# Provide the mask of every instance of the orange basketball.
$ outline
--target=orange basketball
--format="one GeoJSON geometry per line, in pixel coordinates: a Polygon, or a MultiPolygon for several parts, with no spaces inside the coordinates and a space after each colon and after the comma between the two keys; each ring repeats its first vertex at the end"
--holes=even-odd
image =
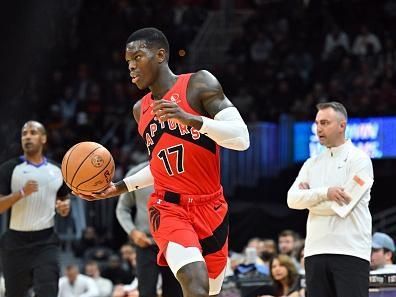
{"type": "Polygon", "coordinates": [[[84,194],[89,194],[93,192],[100,192],[106,188],[112,180],[115,170],[115,166],[113,158],[109,151],[105,147],[98,143],[92,142],[80,142],[69,149],[63,158],[61,167],[63,178],[68,187],[72,189],[74,192],[84,194]]]}

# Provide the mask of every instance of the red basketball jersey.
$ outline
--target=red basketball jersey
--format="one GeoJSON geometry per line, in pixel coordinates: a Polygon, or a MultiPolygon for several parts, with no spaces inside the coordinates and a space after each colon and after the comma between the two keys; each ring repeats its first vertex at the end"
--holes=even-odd
{"type": "MultiPolygon", "coordinates": [[[[212,140],[206,136],[198,132],[195,128],[176,123],[170,120],[160,123],[156,117],[151,113],[152,109],[151,104],[153,101],[151,92],[143,96],[141,105],[140,118],[138,125],[139,133],[143,138],[148,150],[151,171],[154,177],[154,184],[155,190],[165,190],[183,194],[210,194],[220,189],[220,169],[219,146],[212,140]]],[[[187,87],[191,74],[183,74],[178,76],[177,80],[173,87],[167,92],[163,98],[177,103],[181,108],[187,112],[196,115],[200,115],[196,111],[192,109],[187,100],[187,87]]]]}

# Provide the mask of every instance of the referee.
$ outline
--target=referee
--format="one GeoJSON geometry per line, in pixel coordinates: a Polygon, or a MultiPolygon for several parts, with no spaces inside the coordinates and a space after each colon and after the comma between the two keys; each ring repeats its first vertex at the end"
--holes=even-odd
{"type": "Polygon", "coordinates": [[[43,150],[47,140],[46,130],[41,123],[34,121],[29,121],[22,126],[21,142],[24,155],[10,160],[0,165],[0,212],[3,213],[11,208],[9,228],[1,238],[1,256],[3,264],[5,283],[7,297],[24,297],[32,286],[36,295],[42,297],[55,297],[58,293],[59,267],[59,240],[54,231],[54,218],[56,212],[62,216],[68,216],[70,209],[70,201],[68,197],[68,190],[63,181],[60,168],[43,155],[43,150]]]}

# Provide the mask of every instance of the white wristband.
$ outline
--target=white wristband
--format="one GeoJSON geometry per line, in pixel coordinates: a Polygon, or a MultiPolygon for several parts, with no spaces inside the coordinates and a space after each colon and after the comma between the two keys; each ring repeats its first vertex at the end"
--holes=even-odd
{"type": "Polygon", "coordinates": [[[123,179],[123,180],[127,187],[129,192],[149,186],[154,184],[154,180],[152,175],[151,172],[150,167],[149,165],[134,174],[123,179]]]}
{"type": "Polygon", "coordinates": [[[21,197],[25,197],[25,193],[22,187],[19,192],[20,192],[21,196],[21,197]]]}

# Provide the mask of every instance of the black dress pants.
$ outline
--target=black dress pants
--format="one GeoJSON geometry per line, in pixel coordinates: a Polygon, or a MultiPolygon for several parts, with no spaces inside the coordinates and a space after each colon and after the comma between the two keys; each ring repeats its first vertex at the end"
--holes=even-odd
{"type": "Polygon", "coordinates": [[[156,289],[159,273],[162,277],[162,297],[182,297],[182,291],[180,285],[175,277],[169,267],[158,266],[156,260],[158,251],[158,247],[154,245],[147,248],[136,247],[136,254],[138,286],[139,296],[142,297],[157,297],[156,289]]]}
{"type": "Polygon", "coordinates": [[[305,263],[306,283],[307,287],[306,294],[307,297],[369,297],[369,262],[363,259],[356,257],[344,255],[328,254],[322,254],[320,255],[316,255],[305,258],[305,263]]]}
{"type": "Polygon", "coordinates": [[[43,230],[26,232],[9,230],[5,232],[1,240],[1,256],[5,281],[6,297],[25,297],[28,291],[32,286],[36,297],[52,297],[57,296],[58,292],[59,270],[59,240],[53,229],[53,228],[43,230]]]}

